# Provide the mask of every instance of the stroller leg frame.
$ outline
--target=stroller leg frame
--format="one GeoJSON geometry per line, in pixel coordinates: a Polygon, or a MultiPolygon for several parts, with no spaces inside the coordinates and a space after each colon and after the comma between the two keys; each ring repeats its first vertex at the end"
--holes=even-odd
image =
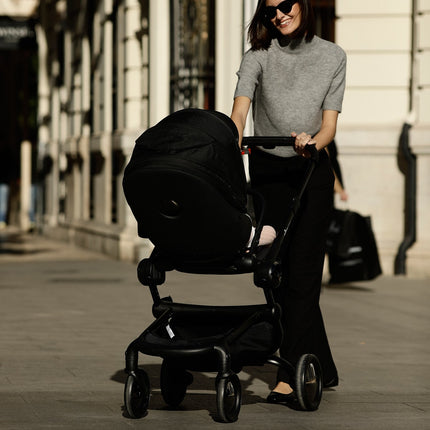
{"type": "Polygon", "coordinates": [[[219,360],[219,369],[218,373],[217,378],[224,378],[228,377],[232,374],[231,367],[231,360],[230,355],[223,347],[219,346],[215,346],[214,349],[217,352],[219,360]]]}
{"type": "Polygon", "coordinates": [[[131,343],[127,349],[125,353],[125,362],[126,364],[125,371],[128,375],[129,374],[136,371],[138,368],[138,359],[139,349],[138,345],[139,343],[139,339],[137,339],[131,343]]]}

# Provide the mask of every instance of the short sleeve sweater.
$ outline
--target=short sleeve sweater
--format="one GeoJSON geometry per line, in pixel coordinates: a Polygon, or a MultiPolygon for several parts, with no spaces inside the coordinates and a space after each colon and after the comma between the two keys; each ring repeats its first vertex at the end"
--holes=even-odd
{"type": "MultiPolygon", "coordinates": [[[[341,112],[345,86],[346,56],[343,50],[335,44],[314,36],[310,42],[301,41],[294,46],[281,46],[278,40],[274,39],[267,50],[250,50],[245,53],[238,73],[238,81],[234,97],[245,96],[251,99],[253,107],[254,134],[258,136],[289,136],[293,132],[299,133],[305,132],[314,136],[321,128],[322,114],[323,110],[334,110],[341,112]]],[[[272,150],[265,150],[280,156],[291,156],[296,155],[292,148],[284,148],[280,147],[272,150]]]]}

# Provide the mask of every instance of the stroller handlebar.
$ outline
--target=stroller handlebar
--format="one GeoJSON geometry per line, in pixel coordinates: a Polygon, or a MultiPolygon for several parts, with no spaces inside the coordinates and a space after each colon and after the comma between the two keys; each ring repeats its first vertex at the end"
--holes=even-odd
{"type": "MultiPolygon", "coordinates": [[[[295,137],[287,136],[250,136],[242,138],[242,147],[252,148],[258,146],[262,147],[266,149],[273,149],[278,146],[294,146],[295,142],[295,137]]],[[[319,158],[317,147],[313,144],[311,145],[307,145],[306,148],[309,151],[311,159],[317,163],[319,158]]]]}
{"type": "Polygon", "coordinates": [[[249,136],[247,137],[243,137],[242,142],[242,146],[252,147],[259,146],[263,147],[266,149],[272,149],[278,146],[294,146],[295,138],[290,136],[249,136]]]}

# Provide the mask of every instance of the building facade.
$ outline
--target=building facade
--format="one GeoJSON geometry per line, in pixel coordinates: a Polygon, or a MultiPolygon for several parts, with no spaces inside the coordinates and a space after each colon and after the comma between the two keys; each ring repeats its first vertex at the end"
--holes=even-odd
{"type": "MultiPolygon", "coordinates": [[[[151,251],[151,243],[137,237],[136,223],[124,200],[121,183],[124,168],[131,154],[135,139],[146,129],[173,111],[185,107],[211,108],[229,114],[231,110],[237,70],[246,45],[244,31],[256,5],[255,0],[40,0],[37,30],[39,53],[39,156],[38,167],[43,174],[43,197],[39,206],[39,222],[45,234],[72,242],[126,260],[137,260],[151,251]]],[[[410,276],[429,276],[430,233],[426,228],[426,214],[430,206],[430,26],[430,0],[394,0],[351,2],[347,0],[313,2],[323,11],[331,10],[338,17],[326,31],[348,54],[348,73],[344,110],[340,117],[337,139],[346,185],[350,196],[349,209],[371,215],[385,273],[403,272],[397,268],[401,243],[405,249],[401,258],[410,276]],[[415,171],[399,154],[399,140],[405,143],[415,164],[415,171]],[[415,176],[416,187],[408,188],[415,176]]],[[[327,20],[320,19],[319,23],[324,26],[327,20]]]]}
{"type": "Polygon", "coordinates": [[[348,57],[347,86],[343,112],[340,118],[337,136],[340,152],[340,160],[344,169],[350,198],[349,207],[371,215],[381,254],[385,273],[406,273],[412,276],[429,276],[430,236],[427,212],[430,208],[430,85],[430,0],[392,0],[352,2],[344,0],[336,0],[336,41],[346,50],[348,57]]]}

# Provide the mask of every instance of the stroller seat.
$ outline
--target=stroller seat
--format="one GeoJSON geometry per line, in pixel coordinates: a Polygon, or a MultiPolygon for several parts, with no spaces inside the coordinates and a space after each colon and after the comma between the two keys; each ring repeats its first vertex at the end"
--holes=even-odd
{"type": "MultiPolygon", "coordinates": [[[[290,214],[286,215],[285,227],[270,247],[263,248],[257,247],[262,222],[258,220],[253,243],[248,247],[253,221],[247,210],[247,185],[236,127],[230,118],[218,112],[195,109],[185,109],[170,115],[145,132],[138,138],[131,158],[125,170],[123,182],[124,194],[137,222],[139,236],[149,238],[155,247],[150,257],[142,260],[138,266],[138,280],[150,289],[153,301],[152,312],[155,320],[142,334],[129,345],[126,352],[126,372],[128,376],[124,394],[126,410],[131,417],[138,418],[146,414],[150,395],[149,379],[145,371],[138,366],[138,353],[163,358],[160,379],[161,394],[168,405],[176,406],[181,403],[192,380],[190,371],[216,371],[217,405],[218,419],[229,423],[238,419],[241,401],[241,387],[237,374],[244,366],[271,363],[284,368],[294,377],[298,398],[303,410],[317,410],[321,397],[321,370],[317,357],[306,353],[295,367],[275,354],[282,340],[281,312],[272,292],[280,284],[281,270],[280,252],[288,229],[297,210],[300,197],[292,203],[290,214]],[[226,274],[253,273],[255,285],[263,290],[266,303],[244,306],[207,306],[174,302],[171,297],[160,298],[158,287],[166,281],[166,273],[173,270],[201,274],[226,274]]],[[[308,178],[312,172],[314,163],[310,163],[308,178]]]]}

